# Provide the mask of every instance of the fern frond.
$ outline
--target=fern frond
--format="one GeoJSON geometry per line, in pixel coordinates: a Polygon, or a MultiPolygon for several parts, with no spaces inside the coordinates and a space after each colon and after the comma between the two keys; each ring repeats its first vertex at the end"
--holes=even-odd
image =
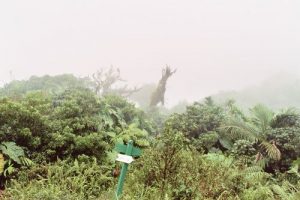
{"type": "Polygon", "coordinates": [[[300,188],[298,184],[298,186],[290,183],[291,182],[285,181],[284,181],[281,186],[277,185],[272,185],[272,190],[273,188],[274,193],[280,197],[280,199],[287,200],[296,200],[300,199],[300,188]]]}
{"type": "Polygon", "coordinates": [[[270,175],[268,175],[268,174],[264,172],[262,167],[258,166],[252,166],[247,168],[243,171],[243,173],[244,175],[247,180],[251,182],[261,182],[270,175]]]}
{"type": "Polygon", "coordinates": [[[262,172],[263,170],[264,169],[259,166],[252,166],[250,167],[249,167],[244,170],[246,172],[244,173],[249,173],[262,172]]]}
{"type": "Polygon", "coordinates": [[[267,177],[265,172],[255,172],[247,174],[245,176],[246,179],[252,182],[261,182],[267,177]]]}
{"type": "MultiPolygon", "coordinates": [[[[263,169],[265,168],[268,162],[268,159],[264,158],[266,157],[262,157],[258,160],[256,160],[255,164],[263,169]]],[[[257,153],[261,155],[263,154],[259,153],[257,153]]]]}
{"type": "Polygon", "coordinates": [[[279,199],[285,200],[289,200],[293,199],[292,196],[293,196],[293,192],[294,192],[290,187],[290,185],[284,184],[282,186],[276,185],[272,185],[272,189],[276,195],[277,195],[281,198],[279,199]]]}
{"type": "Polygon", "coordinates": [[[287,171],[287,173],[296,175],[299,179],[300,178],[299,167],[298,163],[297,165],[293,165],[290,169],[291,170],[287,171]]]}
{"type": "Polygon", "coordinates": [[[23,156],[21,156],[20,158],[19,156],[20,162],[21,164],[28,167],[31,166],[35,165],[34,164],[34,162],[28,158],[27,158],[23,156]]]}

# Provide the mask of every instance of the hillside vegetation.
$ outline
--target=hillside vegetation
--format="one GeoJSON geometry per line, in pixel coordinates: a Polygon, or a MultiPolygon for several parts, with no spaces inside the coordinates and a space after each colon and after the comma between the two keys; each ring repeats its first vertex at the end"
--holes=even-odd
{"type": "Polygon", "coordinates": [[[117,143],[126,143],[130,140],[134,140],[134,145],[142,149],[142,156],[130,164],[123,193],[120,199],[129,200],[151,200],[156,199],[167,200],[171,199],[178,200],[210,199],[227,200],[233,199],[254,200],[300,200],[300,115],[294,109],[283,109],[280,113],[269,108],[274,106],[258,104],[250,108],[248,112],[244,112],[232,101],[220,104],[215,102],[209,97],[202,102],[196,102],[186,107],[184,112],[171,114],[157,106],[143,110],[138,108],[126,98],[113,94],[99,95],[93,88],[89,79],[82,79],[69,75],[54,76],[34,77],[26,81],[15,81],[4,86],[0,91],[0,198],[7,200],[59,200],[114,199],[117,180],[121,164],[115,161],[116,155],[114,148],[117,143]]]}
{"type": "Polygon", "coordinates": [[[229,99],[234,99],[237,103],[237,104],[246,109],[255,105],[255,104],[262,103],[269,106],[271,108],[277,110],[286,107],[295,107],[300,108],[300,79],[296,75],[290,74],[281,73],[270,77],[270,78],[255,86],[251,86],[241,90],[231,91],[224,91],[219,93],[212,96],[217,102],[222,103],[226,102],[229,99]]]}

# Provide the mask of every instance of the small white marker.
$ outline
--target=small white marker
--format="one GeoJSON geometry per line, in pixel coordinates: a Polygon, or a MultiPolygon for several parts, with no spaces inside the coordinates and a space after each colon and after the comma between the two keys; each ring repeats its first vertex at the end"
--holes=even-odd
{"type": "Polygon", "coordinates": [[[133,157],[131,156],[126,155],[122,154],[118,154],[118,158],[117,156],[116,160],[122,162],[129,164],[134,161],[133,157]]]}

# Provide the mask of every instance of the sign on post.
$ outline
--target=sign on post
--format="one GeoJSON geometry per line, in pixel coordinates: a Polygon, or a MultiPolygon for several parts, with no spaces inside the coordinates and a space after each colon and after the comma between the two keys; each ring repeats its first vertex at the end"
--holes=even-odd
{"type": "MultiPolygon", "coordinates": [[[[116,144],[115,149],[117,152],[124,154],[126,153],[126,150],[128,145],[120,144],[116,144]]],[[[141,150],[138,148],[132,146],[132,149],[131,156],[135,157],[139,157],[141,154],[141,150]]],[[[130,142],[131,141],[127,142],[130,143],[130,142]]]]}
{"type": "Polygon", "coordinates": [[[133,161],[134,161],[133,157],[131,156],[120,154],[118,154],[118,156],[116,160],[117,161],[118,161],[129,164],[133,161]]]}
{"type": "Polygon", "coordinates": [[[141,151],[140,149],[133,146],[133,141],[131,140],[126,144],[128,145],[121,144],[117,144],[115,148],[116,151],[119,152],[118,156],[116,160],[122,162],[123,162],[122,167],[122,168],[118,182],[116,193],[116,198],[117,200],[122,193],[122,192],[125,179],[126,173],[128,169],[129,164],[134,161],[134,157],[136,157],[140,156],[142,152],[141,151]]]}

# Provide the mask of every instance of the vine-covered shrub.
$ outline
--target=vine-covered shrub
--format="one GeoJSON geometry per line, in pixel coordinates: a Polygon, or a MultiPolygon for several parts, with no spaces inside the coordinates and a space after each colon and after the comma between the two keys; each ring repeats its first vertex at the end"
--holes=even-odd
{"type": "Polygon", "coordinates": [[[224,119],[224,109],[220,106],[214,103],[212,99],[208,97],[202,104],[197,102],[192,105],[187,107],[186,112],[179,114],[173,114],[167,119],[165,124],[165,128],[169,129],[175,132],[182,132],[187,139],[187,143],[192,144],[199,151],[210,152],[214,152],[227,149],[223,146],[222,139],[219,133],[219,129],[224,119]]]}
{"type": "Polygon", "coordinates": [[[250,141],[241,139],[236,141],[235,142],[231,150],[231,154],[235,156],[237,159],[240,156],[250,156],[250,157],[255,155],[256,153],[256,149],[254,147],[254,143],[250,141]]]}
{"type": "Polygon", "coordinates": [[[0,103],[0,141],[14,141],[19,145],[31,151],[38,151],[42,145],[43,135],[49,130],[44,117],[43,117],[39,111],[22,104],[22,103],[12,101],[8,99],[2,99],[0,103]]]}
{"type": "Polygon", "coordinates": [[[215,131],[221,124],[224,117],[224,113],[222,107],[217,105],[208,97],[204,103],[199,103],[197,102],[190,106],[188,106],[185,113],[172,115],[166,122],[166,126],[171,128],[175,130],[183,132],[188,138],[198,138],[202,134],[211,131],[215,131]]]}
{"type": "Polygon", "coordinates": [[[292,165],[293,161],[298,159],[300,156],[300,128],[298,127],[289,127],[285,128],[277,128],[272,131],[268,136],[269,140],[271,140],[276,141],[276,145],[277,145],[281,153],[282,157],[280,161],[276,162],[273,162],[269,165],[271,166],[273,171],[277,171],[284,172],[288,171],[292,165]]]}

